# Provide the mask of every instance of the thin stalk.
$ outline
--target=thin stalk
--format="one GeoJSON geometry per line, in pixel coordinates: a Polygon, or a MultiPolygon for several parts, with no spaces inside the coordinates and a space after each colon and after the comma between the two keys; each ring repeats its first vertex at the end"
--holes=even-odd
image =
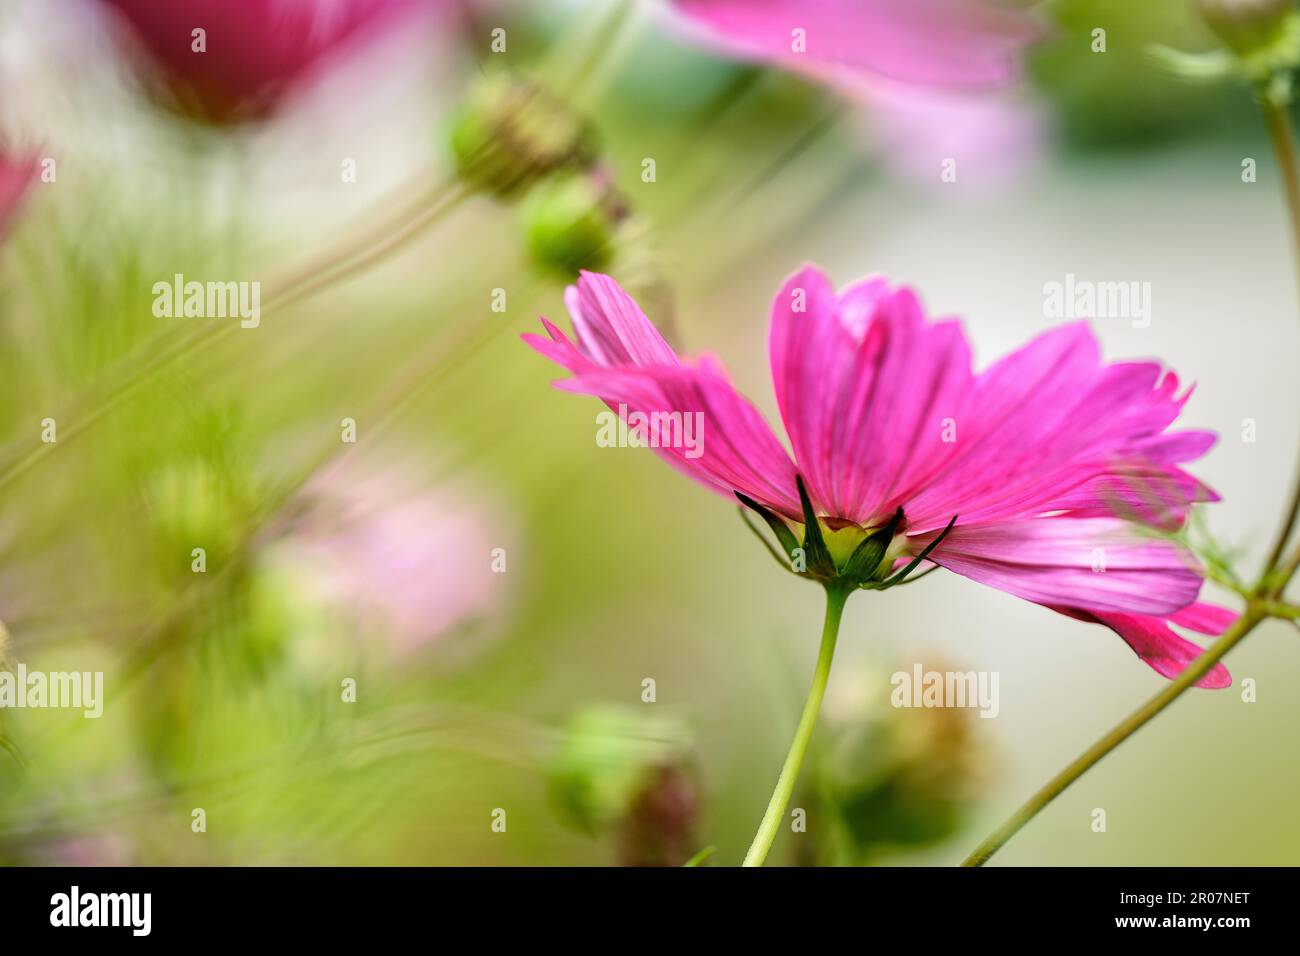
{"type": "MultiPolygon", "coordinates": [[[[264,306],[280,309],[297,303],[363,271],[396,252],[455,209],[466,193],[453,182],[436,190],[396,218],[386,220],[381,228],[364,233],[360,243],[355,239],[340,245],[299,273],[270,284],[264,306]]],[[[158,346],[165,332],[149,339],[120,369],[118,380],[98,394],[92,391],[85,401],[59,413],[61,445],[96,423],[150,382],[159,371],[195,353],[218,336],[236,327],[229,322],[203,325],[162,348],[158,346]]],[[[55,448],[54,444],[28,439],[26,450],[0,466],[0,490],[16,480],[55,448]]]]}
{"type": "MultiPolygon", "coordinates": [[[[1076,759],[1039,790],[973,852],[961,865],[968,867],[982,866],[1023,826],[1082,775],[1171,704],[1206,673],[1264,619],[1273,616],[1293,621],[1285,605],[1274,602],[1300,567],[1300,545],[1284,560],[1284,554],[1300,513],[1300,480],[1298,476],[1281,526],[1259,584],[1249,598],[1244,614],[1178,677],[1076,759]]],[[[1281,175],[1288,213],[1297,275],[1300,279],[1300,170],[1289,113],[1289,85],[1275,85],[1261,91],[1260,100],[1281,175]]]]}
{"type": "Polygon", "coordinates": [[[1251,605],[1241,617],[1176,679],[1170,682],[1157,694],[1093,745],[1039,790],[1004,823],[978,846],[962,863],[963,867],[980,867],[1039,812],[1093,766],[1161,712],[1214,667],[1222,657],[1256,627],[1265,616],[1262,607],[1251,605]]]}
{"type": "Polygon", "coordinates": [[[745,867],[762,866],[781,826],[817,719],[829,676],[842,613],[851,589],[828,585],[826,609],[820,648],[812,684],[790,747],[765,813],[752,844],[743,861],[745,867]]]}
{"type": "MultiPolygon", "coordinates": [[[[1262,97],[1263,111],[1281,176],[1291,230],[1296,273],[1300,278],[1300,167],[1294,143],[1294,135],[1287,102],[1281,97],[1269,92],[1262,97]]],[[[1266,581],[1279,565],[1300,513],[1300,474],[1294,484],[1285,520],[1276,538],[1265,567],[1266,581]]]]}

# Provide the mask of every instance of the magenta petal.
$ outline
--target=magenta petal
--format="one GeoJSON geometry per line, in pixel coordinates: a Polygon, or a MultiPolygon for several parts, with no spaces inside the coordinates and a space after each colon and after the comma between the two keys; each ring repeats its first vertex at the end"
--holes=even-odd
{"type": "Polygon", "coordinates": [[[1046,332],[978,376],[970,412],[957,422],[957,450],[941,475],[903,505],[917,530],[940,527],[953,513],[961,513],[963,523],[989,523],[1064,511],[1080,516],[1114,515],[1165,528],[1179,526],[1193,501],[1213,499],[1213,494],[1176,465],[1205,451],[1212,439],[1204,433],[1163,433],[1177,416],[1187,396],[1177,397],[1177,378],[1154,363],[1102,363],[1096,339],[1085,323],[1074,323],[1046,332]]]}
{"type": "MultiPolygon", "coordinates": [[[[1204,649],[1174,633],[1162,618],[1128,614],[1097,613],[1095,619],[1113,630],[1123,638],[1140,658],[1160,674],[1170,679],[1176,678],[1203,653],[1204,649]]],[[[1218,689],[1231,686],[1232,678],[1223,663],[1218,663],[1195,684],[1201,688],[1218,689]]]]}
{"type": "Polygon", "coordinates": [[[944,87],[994,86],[1010,82],[1017,73],[1016,55],[1040,31],[1026,13],[982,0],[675,0],[675,6],[719,45],[738,56],[766,61],[832,81],[850,82],[863,76],[879,76],[907,82],[944,87]],[[805,39],[804,52],[798,52],[797,38],[805,39]]]}
{"type": "Polygon", "coordinates": [[[0,152],[0,242],[5,238],[17,214],[19,208],[31,184],[35,181],[39,162],[35,156],[22,159],[7,157],[0,152]]]}
{"type": "Polygon", "coordinates": [[[881,157],[895,173],[929,187],[946,160],[960,156],[961,177],[970,189],[1014,182],[1044,151],[1048,121],[1046,111],[1027,98],[1010,94],[936,88],[872,77],[847,86],[843,92],[864,106],[863,125],[867,138],[881,150],[881,157]]]}
{"type": "Polygon", "coordinates": [[[962,414],[973,384],[967,340],[956,322],[928,323],[916,295],[906,288],[892,289],[884,279],[868,279],[848,287],[838,297],[822,272],[808,267],[788,279],[773,301],[769,349],[777,398],[799,468],[816,506],[825,514],[868,524],[887,517],[911,489],[935,474],[952,455],[955,447],[944,439],[945,423],[962,414]]]}
{"type": "Polygon", "coordinates": [[[597,396],[626,417],[638,413],[651,419],[643,433],[657,453],[680,470],[733,500],[736,490],[795,520],[801,516],[793,463],[760,413],[733,387],[716,364],[703,362],[699,367],[650,366],[590,371],[556,384],[564,390],[597,396]],[[655,413],[696,416],[698,448],[689,448],[674,440],[671,419],[654,420],[655,413]]]}
{"type": "Polygon", "coordinates": [[[677,365],[681,363],[673,350],[631,297],[609,276],[583,271],[576,285],[567,288],[565,299],[581,349],[596,364],[607,366],[618,365],[677,365]]]}
{"type": "MultiPolygon", "coordinates": [[[[1203,580],[1192,554],[1176,542],[1142,536],[1124,522],[1115,519],[1047,517],[986,526],[966,527],[959,523],[930,556],[935,563],[959,574],[1039,604],[1080,608],[1090,611],[1169,614],[1195,601],[1203,580]]],[[[915,554],[936,536],[934,532],[908,537],[909,549],[915,554]]]]}
{"type": "Polygon", "coordinates": [[[949,439],[949,425],[962,419],[971,400],[974,383],[968,343],[957,321],[926,323],[919,301],[909,289],[902,288],[882,299],[867,335],[879,337],[878,355],[873,357],[875,386],[869,398],[845,407],[836,441],[852,454],[840,456],[847,476],[842,483],[841,514],[857,520],[878,520],[907,503],[913,490],[924,486],[942,472],[956,456],[958,446],[949,439]]]}
{"type": "Polygon", "coordinates": [[[1170,621],[1174,624],[1202,634],[1219,635],[1223,633],[1234,624],[1240,615],[1232,610],[1208,603],[1198,602],[1188,606],[1170,616],[1170,621]]]}
{"type": "Polygon", "coordinates": [[[583,272],[576,286],[568,288],[565,300],[573,318],[577,342],[572,341],[556,325],[542,318],[548,337],[529,334],[522,337],[532,348],[574,373],[573,379],[555,383],[563,390],[597,396],[625,419],[645,416],[644,427],[636,430],[659,455],[683,472],[732,499],[737,490],[792,518],[801,518],[793,462],[760,413],[733,387],[720,363],[706,358],[694,366],[685,366],[631,297],[611,277],[583,272]],[[691,442],[684,442],[686,415],[696,427],[691,442]]]}
{"type": "Polygon", "coordinates": [[[855,363],[855,338],[837,316],[837,297],[828,279],[815,267],[807,267],[787,279],[773,300],[769,338],[770,363],[778,405],[802,476],[816,506],[825,513],[839,514],[839,502],[835,485],[837,476],[835,454],[843,449],[833,445],[832,431],[842,393],[853,384],[863,391],[869,390],[871,370],[855,363]]]}
{"type": "Polygon", "coordinates": [[[350,44],[392,25],[400,15],[428,6],[428,0],[329,0],[325,2],[291,2],[272,0],[102,0],[116,11],[135,48],[144,50],[175,95],[179,104],[208,120],[222,123],[264,118],[274,112],[295,86],[311,77],[350,44]],[[191,32],[198,26],[206,30],[206,51],[195,56],[191,32]]]}

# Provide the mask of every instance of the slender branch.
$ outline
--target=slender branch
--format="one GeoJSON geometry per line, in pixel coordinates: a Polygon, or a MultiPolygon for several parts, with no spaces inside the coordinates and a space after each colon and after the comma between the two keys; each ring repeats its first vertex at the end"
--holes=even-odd
{"type": "MultiPolygon", "coordinates": [[[[1300,545],[1284,560],[1284,554],[1300,513],[1300,480],[1298,476],[1281,526],[1258,585],[1247,598],[1247,607],[1242,616],[1180,675],[1041,788],[963,862],[962,866],[981,866],[1038,813],[1082,775],[1172,703],[1205,674],[1266,617],[1273,616],[1296,622],[1289,606],[1275,600],[1300,568],[1300,545]]],[[[1294,133],[1289,115],[1289,84],[1273,84],[1261,91],[1260,99],[1282,178],[1291,231],[1296,273],[1300,279],[1300,165],[1294,145],[1294,133]]]]}
{"type": "MultiPolygon", "coordinates": [[[[330,250],[294,275],[270,282],[264,307],[282,308],[301,301],[372,266],[392,254],[455,209],[465,194],[458,185],[451,181],[427,193],[417,203],[372,229],[330,250]]],[[[167,333],[159,333],[145,341],[118,369],[118,379],[99,392],[92,390],[79,402],[59,414],[61,445],[83,432],[148,384],[159,371],[185,358],[236,326],[229,323],[208,323],[163,345],[167,333]]],[[[56,446],[29,438],[26,449],[13,458],[0,464],[0,490],[17,480],[56,446]]]]}
{"type": "Polygon", "coordinates": [[[1269,616],[1292,621],[1300,620],[1300,607],[1288,604],[1278,601],[1268,601],[1263,606],[1266,612],[1269,616]]]}
{"type": "Polygon", "coordinates": [[[468,194],[462,187],[455,185],[445,188],[420,202],[410,213],[390,224],[390,231],[376,238],[368,245],[354,246],[336,253],[315,268],[268,293],[268,302],[282,308],[300,301],[326,288],[366,270],[389,256],[420,235],[454,209],[468,194]]]}
{"type": "Polygon", "coordinates": [[[827,604],[820,648],[812,684],[790,747],[765,813],[752,844],[743,861],[745,867],[761,866],[778,833],[815,725],[828,680],[842,612],[851,589],[832,585],[827,587],[827,604]]]}
{"type": "Polygon", "coordinates": [[[1161,712],[1212,669],[1219,660],[1257,626],[1265,615],[1262,608],[1251,604],[1241,617],[1176,679],[1170,682],[1157,694],[1093,745],[1039,790],[1000,827],[980,844],[962,863],[963,867],[980,867],[1030,820],[1088,770],[1161,712]]]}
{"type": "MultiPolygon", "coordinates": [[[[1294,143],[1294,135],[1286,99],[1267,91],[1262,98],[1262,108],[1281,175],[1291,229],[1296,275],[1300,278],[1300,167],[1294,143]]],[[[1300,513],[1300,474],[1294,484],[1286,516],[1265,564],[1265,577],[1268,581],[1281,560],[1300,513]]]]}

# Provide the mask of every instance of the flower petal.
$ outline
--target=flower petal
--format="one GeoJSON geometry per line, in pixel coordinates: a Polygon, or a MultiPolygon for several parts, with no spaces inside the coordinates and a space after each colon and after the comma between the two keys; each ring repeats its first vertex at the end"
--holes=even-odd
{"type": "Polygon", "coordinates": [[[737,490],[796,521],[801,517],[793,462],[760,413],[734,388],[720,363],[707,357],[694,366],[685,365],[627,293],[610,277],[584,272],[575,286],[566,291],[566,303],[573,317],[577,342],[570,340],[556,325],[542,318],[550,338],[529,334],[522,338],[536,350],[574,373],[575,378],[555,384],[563,390],[595,396],[617,411],[658,454],[683,472],[732,499],[737,490]]]}
{"type": "Polygon", "coordinates": [[[1174,624],[1202,634],[1219,635],[1226,631],[1241,615],[1229,609],[1198,601],[1170,616],[1170,621],[1174,624]]]}
{"type": "Polygon", "coordinates": [[[848,79],[868,73],[906,82],[947,87],[993,86],[1010,82],[1017,74],[1016,53],[1039,33],[1026,13],[979,0],[720,0],[675,0],[675,7],[703,29],[712,40],[738,56],[771,62],[827,80],[848,79]],[[795,41],[806,41],[801,49],[795,41]]]}
{"type": "Polygon", "coordinates": [[[582,351],[594,362],[601,365],[680,365],[680,360],[661,334],[631,297],[610,276],[582,271],[577,284],[566,288],[565,301],[582,351]]]}
{"type": "MultiPolygon", "coordinates": [[[[1139,535],[1130,524],[1116,519],[1046,517],[986,526],[966,526],[959,523],[930,557],[932,561],[956,573],[1039,604],[1079,608],[1094,612],[1170,614],[1195,601],[1203,580],[1193,555],[1176,541],[1139,535]]],[[[937,535],[937,531],[908,536],[908,551],[915,554],[937,535]]]]}
{"type": "Polygon", "coordinates": [[[913,530],[939,528],[954,513],[961,513],[963,524],[1012,520],[1057,511],[1089,516],[1115,514],[1163,527],[1178,526],[1194,501],[1211,499],[1214,495],[1176,466],[1205,450],[1205,433],[1162,433],[1175,420],[1187,396],[1176,397],[1177,378],[1154,363],[1102,364],[1097,341],[1086,323],[1073,323],[1046,332],[979,375],[969,413],[958,424],[958,450],[940,477],[904,504],[913,530]]]}
{"type": "MultiPolygon", "coordinates": [[[[1163,617],[1116,613],[1089,613],[1057,608],[1060,612],[1077,619],[1104,624],[1122,637],[1140,658],[1160,674],[1170,679],[1176,678],[1203,653],[1204,649],[1176,634],[1163,617]]],[[[1195,604],[1168,619],[1185,627],[1187,620],[1195,620],[1200,626],[1214,627],[1202,633],[1221,634],[1237,618],[1235,613],[1212,605],[1195,604]]],[[[1199,687],[1217,689],[1231,686],[1232,678],[1222,662],[1217,664],[1195,684],[1199,687]]]]}
{"type": "Polygon", "coordinates": [[[787,280],[773,302],[769,349],[777,398],[798,465],[821,512],[860,523],[884,522],[913,486],[938,472],[952,454],[954,445],[944,440],[944,422],[963,410],[973,384],[967,342],[957,322],[927,323],[919,302],[909,288],[892,289],[884,279],[869,279],[850,286],[837,296],[823,273],[809,266],[787,280]]]}
{"type": "Polygon", "coordinates": [[[0,152],[0,242],[4,239],[9,230],[28,189],[35,180],[38,167],[38,159],[34,156],[22,159],[7,157],[0,152]]]}
{"type": "Polygon", "coordinates": [[[734,492],[741,491],[756,501],[795,520],[801,520],[801,508],[793,490],[797,487],[794,464],[759,412],[732,386],[716,363],[704,361],[697,367],[655,366],[591,371],[555,384],[563,390],[599,397],[626,420],[630,418],[653,449],[675,467],[734,501],[734,492]],[[694,429],[691,443],[680,440],[690,427],[694,429]]]}
{"type": "Polygon", "coordinates": [[[841,396],[855,381],[861,391],[869,393],[871,383],[869,361],[859,368],[855,353],[872,350],[871,344],[857,350],[853,336],[837,314],[838,299],[828,279],[815,267],[806,267],[788,278],[773,300],[769,344],[772,374],[778,405],[801,473],[815,505],[825,513],[839,515],[836,488],[837,468],[843,473],[840,455],[844,450],[833,442],[833,424],[842,407],[841,396]]]}

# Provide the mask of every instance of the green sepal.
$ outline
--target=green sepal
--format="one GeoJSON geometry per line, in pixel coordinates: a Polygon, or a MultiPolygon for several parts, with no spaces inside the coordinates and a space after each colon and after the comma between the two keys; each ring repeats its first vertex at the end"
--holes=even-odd
{"type": "Polygon", "coordinates": [[[814,576],[828,579],[838,577],[838,572],[836,566],[822,535],[820,524],[814,511],[801,476],[795,476],[803,512],[805,533],[803,547],[807,569],[814,576]]]}
{"type": "Polygon", "coordinates": [[[942,532],[924,548],[922,552],[901,571],[876,585],[880,590],[902,583],[907,576],[918,567],[948,534],[956,523],[958,516],[954,515],[942,532]]]}
{"type": "Polygon", "coordinates": [[[741,492],[737,491],[736,496],[746,507],[760,515],[772,530],[779,542],[787,557],[787,563],[792,561],[793,553],[799,546],[794,534],[787,524],[777,515],[760,505],[754,500],[741,492]]]}
{"type": "Polygon", "coordinates": [[[768,539],[764,536],[759,528],[750,519],[744,507],[737,509],[742,520],[760,542],[765,549],[782,568],[789,573],[798,574],[794,571],[790,561],[782,559],[781,555],[768,539]]]}
{"type": "Polygon", "coordinates": [[[889,523],[860,542],[841,572],[841,576],[855,583],[870,581],[878,578],[877,571],[903,519],[904,513],[901,507],[896,510],[889,523]]]}

